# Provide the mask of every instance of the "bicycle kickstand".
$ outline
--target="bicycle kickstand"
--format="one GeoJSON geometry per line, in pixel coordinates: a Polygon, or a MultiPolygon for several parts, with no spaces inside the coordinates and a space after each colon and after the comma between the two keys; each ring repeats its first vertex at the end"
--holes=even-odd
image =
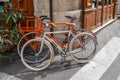
{"type": "Polygon", "coordinates": [[[65,55],[61,60],[61,63],[60,64],[65,66],[63,67],[66,67],[70,65],[70,62],[66,60],[66,59],[65,55]]]}

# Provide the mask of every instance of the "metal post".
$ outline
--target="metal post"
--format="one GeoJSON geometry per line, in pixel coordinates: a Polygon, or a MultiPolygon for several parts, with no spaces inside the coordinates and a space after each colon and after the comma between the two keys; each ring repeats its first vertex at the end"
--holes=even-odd
{"type": "MultiPolygon", "coordinates": [[[[51,0],[49,0],[49,4],[50,16],[52,22],[53,20],[53,1],[51,0]]],[[[53,28],[51,28],[50,30],[52,33],[53,29],[53,28]]]]}

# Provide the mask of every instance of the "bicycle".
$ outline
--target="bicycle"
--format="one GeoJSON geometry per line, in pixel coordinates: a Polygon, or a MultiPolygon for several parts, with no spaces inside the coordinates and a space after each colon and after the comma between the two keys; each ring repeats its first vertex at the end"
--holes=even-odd
{"type": "MultiPolygon", "coordinates": [[[[17,45],[17,51],[19,56],[20,56],[22,45],[23,47],[24,43],[32,38],[34,39],[36,36],[40,36],[40,34],[39,34],[41,30],[40,25],[41,27],[42,23],[38,25],[35,24],[36,20],[36,18],[34,17],[30,17],[26,16],[24,21],[23,22],[19,22],[19,31],[22,37],[20,39],[17,45]],[[25,22],[25,23],[24,24],[24,22],[25,22]],[[31,25],[31,23],[32,23],[32,24],[31,25]]],[[[39,17],[41,18],[39,19],[41,19],[45,17],[48,17],[44,15],[39,17]]],[[[32,45],[31,44],[31,46],[32,46],[32,45]]]]}
{"type": "MultiPolygon", "coordinates": [[[[30,17],[26,16],[26,21],[25,22],[27,23],[23,23],[27,25],[22,25],[19,21],[19,31],[22,36],[19,41],[17,47],[17,51],[19,56],[20,56],[22,45],[23,47],[24,43],[32,38],[34,39],[36,36],[40,36],[40,31],[42,30],[38,27],[42,26],[42,22],[40,25],[35,25],[35,17],[30,17]],[[29,23],[32,23],[32,25],[29,25],[29,23]]],[[[93,32],[90,30],[84,29],[80,29],[76,31],[82,32],[86,32],[90,33],[95,36],[93,32]]],[[[77,17],[75,16],[71,17],[73,16],[64,16],[69,19],[70,19],[70,22],[73,23],[73,21],[77,19],[77,17]]],[[[43,15],[39,17],[41,21],[45,19],[49,19],[50,21],[50,18],[45,15],[43,15]]],[[[61,24],[65,22],[59,22],[55,24],[61,24]]]]}
{"type": "MultiPolygon", "coordinates": [[[[70,22],[58,22],[54,23],[50,22],[48,23],[44,23],[48,26],[46,27],[51,27],[55,25],[62,24],[66,25],[68,28],[68,30],[66,31],[62,31],[46,32],[44,30],[44,26],[39,26],[42,28],[41,35],[40,37],[36,37],[33,39],[28,40],[23,46],[21,50],[21,60],[24,65],[28,68],[32,70],[33,70],[37,71],[46,69],[51,63],[54,57],[54,51],[53,47],[54,45],[57,49],[59,53],[64,59],[68,56],[71,56],[73,59],[74,60],[79,63],[86,63],[88,62],[95,56],[97,48],[97,41],[95,37],[91,33],[85,32],[81,32],[75,31],[74,26],[75,28],[75,24],[70,22]],[[63,42],[64,43],[61,43],[54,38],[51,34],[61,34],[59,33],[64,33],[66,37],[65,38],[63,42]],[[31,44],[35,44],[35,43],[37,44],[34,48],[29,45],[31,44]],[[87,47],[89,53],[85,52],[86,49],[87,51],[87,47]],[[82,53],[78,55],[77,53],[82,53]],[[29,47],[29,51],[28,49],[29,47]],[[82,54],[83,53],[85,54],[82,54]]],[[[38,22],[39,25],[40,21],[40,19],[38,22]]]]}

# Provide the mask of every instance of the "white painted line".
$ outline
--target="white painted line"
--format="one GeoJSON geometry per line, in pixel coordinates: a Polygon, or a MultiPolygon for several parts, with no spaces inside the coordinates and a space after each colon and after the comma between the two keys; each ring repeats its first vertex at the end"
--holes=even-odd
{"type": "Polygon", "coordinates": [[[99,80],[102,76],[107,70],[116,58],[120,52],[120,38],[115,37],[113,38],[99,51],[92,61],[91,61],[82,68],[75,74],[72,76],[73,77],[68,80],[99,80]]]}
{"type": "Polygon", "coordinates": [[[120,74],[117,79],[118,80],[120,80],[120,74]]]}

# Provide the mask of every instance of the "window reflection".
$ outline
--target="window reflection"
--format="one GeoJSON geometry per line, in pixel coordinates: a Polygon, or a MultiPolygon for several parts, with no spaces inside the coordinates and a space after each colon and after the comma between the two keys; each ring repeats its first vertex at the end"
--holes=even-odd
{"type": "Polygon", "coordinates": [[[107,0],[104,0],[104,5],[107,5],[107,0]]]}
{"type": "Polygon", "coordinates": [[[96,0],[92,0],[92,8],[95,8],[96,6],[96,0]]]}
{"type": "Polygon", "coordinates": [[[108,0],[108,4],[111,4],[111,0],[108,0]]]}
{"type": "Polygon", "coordinates": [[[114,0],[92,0],[92,8],[96,8],[97,4],[99,6],[97,7],[104,5],[104,6],[114,4],[114,0]]]}
{"type": "Polygon", "coordinates": [[[98,5],[102,5],[102,0],[98,0],[98,5]]]}

